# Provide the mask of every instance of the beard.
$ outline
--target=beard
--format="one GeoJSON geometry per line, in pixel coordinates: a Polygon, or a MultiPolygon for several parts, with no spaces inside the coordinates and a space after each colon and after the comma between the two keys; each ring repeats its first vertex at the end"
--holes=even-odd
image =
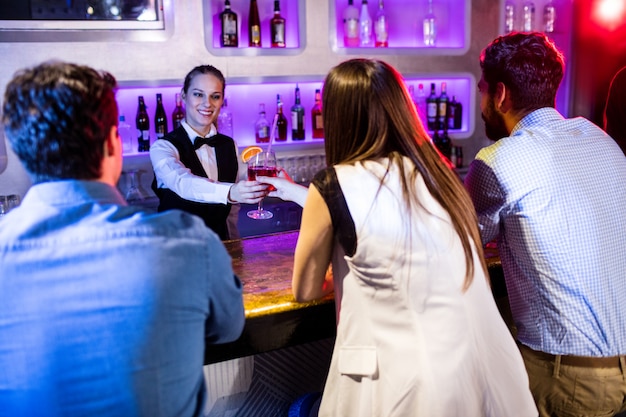
{"type": "Polygon", "coordinates": [[[489,98],[486,109],[482,112],[481,116],[484,122],[485,126],[485,132],[487,137],[492,140],[496,141],[502,138],[509,136],[509,133],[506,127],[503,116],[496,111],[493,99],[489,98]]]}

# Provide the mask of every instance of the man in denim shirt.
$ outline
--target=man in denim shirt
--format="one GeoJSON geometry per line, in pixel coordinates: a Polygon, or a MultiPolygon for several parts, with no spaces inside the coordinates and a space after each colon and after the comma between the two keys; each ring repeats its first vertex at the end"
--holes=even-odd
{"type": "Polygon", "coordinates": [[[206,395],[202,370],[205,342],[229,342],[240,336],[244,322],[241,284],[231,269],[231,260],[218,237],[194,216],[175,210],[153,215],[128,205],[115,187],[122,170],[122,146],[117,130],[118,111],[115,99],[115,80],[110,74],[68,63],[50,62],[17,73],[5,92],[2,121],[10,144],[32,178],[34,184],[19,207],[0,220],[0,416],[200,416],[206,395]]]}

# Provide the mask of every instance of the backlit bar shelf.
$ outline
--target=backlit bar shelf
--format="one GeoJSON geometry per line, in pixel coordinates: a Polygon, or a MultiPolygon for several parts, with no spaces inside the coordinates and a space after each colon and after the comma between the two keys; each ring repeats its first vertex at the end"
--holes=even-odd
{"type": "Polygon", "coordinates": [[[568,116],[569,104],[571,70],[569,64],[572,60],[572,39],[573,33],[571,29],[573,22],[573,0],[500,0],[500,34],[507,34],[507,10],[513,10],[512,21],[513,31],[523,31],[529,27],[534,31],[544,32],[554,42],[557,47],[565,56],[566,68],[563,81],[557,93],[556,102],[556,107],[563,115],[568,116]],[[534,5],[534,19],[528,19],[529,26],[525,26],[524,5],[534,5]],[[554,7],[553,24],[546,26],[546,7],[554,7]]]}
{"type": "MultiPolygon", "coordinates": [[[[329,13],[330,17],[330,27],[329,40],[331,48],[336,53],[343,54],[410,55],[463,55],[468,51],[470,43],[470,32],[471,0],[432,0],[432,7],[437,23],[437,34],[434,46],[428,46],[424,43],[423,30],[423,21],[428,12],[428,0],[384,0],[384,8],[388,22],[388,47],[347,47],[344,42],[344,29],[343,14],[349,0],[331,0],[329,13]]],[[[368,5],[369,14],[374,22],[378,9],[378,0],[369,0],[368,5]]],[[[361,0],[354,0],[354,5],[360,12],[361,8],[361,0]]]]}
{"type": "Polygon", "coordinates": [[[285,20],[285,40],[286,46],[282,48],[270,48],[271,41],[270,30],[270,21],[274,14],[274,0],[258,0],[259,15],[261,23],[261,39],[262,47],[249,47],[248,28],[248,17],[250,0],[231,0],[231,10],[238,15],[238,47],[221,47],[220,41],[221,33],[220,15],[224,8],[224,0],[203,0],[204,30],[205,45],[211,54],[218,56],[285,56],[301,54],[306,45],[305,0],[280,0],[281,15],[285,20]]]}
{"type": "MultiPolygon", "coordinates": [[[[225,94],[229,109],[233,116],[233,137],[240,148],[256,144],[254,125],[259,116],[259,103],[265,104],[266,118],[271,125],[277,109],[276,95],[280,94],[285,115],[288,121],[287,141],[273,143],[275,147],[287,151],[298,151],[323,147],[324,139],[312,139],[311,110],[314,105],[315,89],[322,89],[323,77],[317,76],[300,76],[296,77],[261,77],[255,78],[247,77],[228,79],[225,94]],[[293,104],[296,84],[300,88],[301,103],[305,109],[305,140],[295,141],[291,140],[291,126],[290,109],[293,104]]],[[[175,94],[181,91],[182,82],[167,80],[148,82],[121,82],[117,94],[117,99],[121,114],[125,115],[126,120],[135,132],[135,119],[137,111],[137,96],[144,96],[151,125],[151,143],[155,140],[154,118],[156,106],[156,93],[162,94],[163,102],[168,119],[168,130],[173,130],[171,116],[175,106],[175,94]]],[[[450,100],[455,96],[457,101],[461,103],[463,112],[461,128],[448,130],[451,139],[466,139],[474,133],[474,127],[475,77],[469,73],[451,73],[449,74],[406,74],[405,79],[407,86],[413,86],[417,93],[419,83],[423,84],[427,95],[430,91],[430,84],[435,82],[437,95],[439,95],[442,81],[447,83],[447,94],[450,100]]],[[[130,154],[136,153],[136,138],[130,154]]]]}

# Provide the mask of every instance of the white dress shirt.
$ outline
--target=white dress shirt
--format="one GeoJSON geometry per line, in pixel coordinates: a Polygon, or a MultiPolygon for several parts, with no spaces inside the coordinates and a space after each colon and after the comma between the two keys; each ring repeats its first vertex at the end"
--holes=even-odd
{"type": "MultiPolygon", "coordinates": [[[[214,148],[204,145],[195,151],[208,177],[206,178],[194,175],[180,160],[179,152],[171,142],[163,139],[158,139],[150,146],[150,157],[157,183],[158,188],[168,188],[183,198],[191,201],[207,203],[216,203],[227,204],[228,196],[232,183],[217,182],[218,174],[216,156],[214,148]]],[[[199,135],[183,120],[181,124],[192,142],[199,135]]],[[[214,136],[218,132],[212,124],[210,131],[206,137],[214,136]]]]}

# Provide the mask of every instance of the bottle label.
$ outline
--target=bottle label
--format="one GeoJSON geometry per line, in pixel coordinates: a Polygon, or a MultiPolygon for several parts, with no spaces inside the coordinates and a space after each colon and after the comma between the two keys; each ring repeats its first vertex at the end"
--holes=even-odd
{"type": "Polygon", "coordinates": [[[237,21],[233,19],[229,16],[225,16],[223,20],[224,30],[224,34],[227,35],[236,35],[237,33],[237,21]]]}
{"type": "Polygon", "coordinates": [[[350,38],[358,38],[359,36],[359,21],[356,19],[347,19],[345,22],[344,27],[345,37],[350,38]]]}
{"type": "Polygon", "coordinates": [[[386,21],[384,17],[383,17],[376,20],[375,28],[376,40],[381,43],[387,41],[388,37],[387,29],[387,25],[386,21]]]}
{"type": "Polygon", "coordinates": [[[272,41],[274,44],[283,45],[285,44],[284,33],[285,35],[285,26],[283,22],[275,24],[273,32],[273,39],[272,41]]]}
{"type": "Polygon", "coordinates": [[[437,103],[435,102],[431,102],[427,103],[427,117],[430,119],[436,119],[437,115],[437,103]]]}
{"type": "Polygon", "coordinates": [[[253,25],[251,28],[251,42],[255,45],[260,45],[260,26],[256,25],[253,25]]]}
{"type": "Polygon", "coordinates": [[[314,118],[314,124],[313,128],[316,129],[323,129],[323,118],[321,114],[317,114],[314,118]]]}

